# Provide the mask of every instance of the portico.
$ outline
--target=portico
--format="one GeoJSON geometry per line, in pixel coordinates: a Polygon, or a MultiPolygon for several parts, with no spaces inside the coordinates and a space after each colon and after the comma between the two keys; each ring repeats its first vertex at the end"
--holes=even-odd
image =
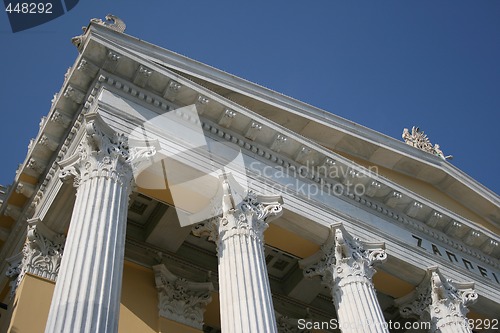
{"type": "MultiPolygon", "coordinates": [[[[371,130],[357,128],[349,122],[174,53],[130,37],[111,22],[93,21],[82,35],[74,39],[79,54],[44,119],[12,186],[0,192],[2,295],[9,306],[0,319],[3,331],[43,329],[47,332],[302,332],[317,328],[313,323],[336,323],[345,332],[389,332],[386,322],[408,323],[431,322],[432,333],[448,324],[432,307],[438,303],[454,304],[462,309],[451,331],[468,319],[492,321],[500,311],[499,252],[500,209],[498,196],[448,164],[446,160],[371,130]],[[43,314],[27,322],[31,298],[39,298],[43,314]],[[457,303],[457,293],[443,291],[464,286],[467,296],[457,303]],[[425,306],[408,316],[411,302],[423,302],[425,306]]],[[[339,328],[328,324],[314,332],[336,332],[339,328]]]]}

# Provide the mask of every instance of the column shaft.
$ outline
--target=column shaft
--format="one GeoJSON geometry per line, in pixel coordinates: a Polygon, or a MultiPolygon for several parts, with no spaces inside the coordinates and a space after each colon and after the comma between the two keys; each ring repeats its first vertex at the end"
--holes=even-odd
{"type": "Polygon", "coordinates": [[[220,240],[219,269],[220,278],[221,325],[224,332],[267,332],[271,333],[276,332],[276,322],[273,309],[271,293],[263,251],[263,245],[258,236],[254,234],[253,230],[245,229],[233,229],[226,233],[220,240]]]}
{"type": "Polygon", "coordinates": [[[374,289],[371,283],[368,279],[361,277],[355,277],[355,281],[340,284],[332,293],[338,316],[339,323],[342,328],[342,332],[361,332],[359,333],[370,332],[378,333],[389,331],[384,327],[385,321],[382,311],[378,303],[374,289]]]}
{"type": "Polygon", "coordinates": [[[282,212],[282,199],[278,196],[258,196],[253,193],[248,193],[238,185],[230,174],[225,174],[220,177],[223,191],[222,204],[222,216],[214,218],[194,227],[193,233],[198,236],[208,235],[209,239],[216,240],[218,253],[219,291],[220,299],[221,327],[223,332],[252,333],[256,332],[277,333],[277,328],[264,251],[264,231],[268,226],[269,221],[280,216],[282,212]],[[229,187],[229,181],[234,185],[229,187]]]}
{"type": "Polygon", "coordinates": [[[121,288],[128,196],[128,185],[104,176],[97,176],[84,181],[79,187],[66,244],[67,248],[63,257],[57,283],[54,294],[47,325],[46,332],[116,332],[118,323],[119,303],[121,288]]]}
{"type": "Polygon", "coordinates": [[[123,135],[115,132],[105,124],[97,113],[89,113],[84,116],[84,135],[75,154],[59,163],[62,168],[60,176],[63,181],[72,180],[77,189],[77,194],[60,269],[54,292],[46,328],[46,333],[87,332],[117,332],[118,322],[124,255],[128,200],[133,176],[132,165],[155,153],[155,147],[129,148],[127,138],[123,135]]]}

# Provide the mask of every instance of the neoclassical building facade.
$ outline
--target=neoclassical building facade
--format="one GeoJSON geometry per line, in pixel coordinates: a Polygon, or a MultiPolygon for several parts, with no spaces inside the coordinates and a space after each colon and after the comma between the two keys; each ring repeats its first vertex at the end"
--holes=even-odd
{"type": "Polygon", "coordinates": [[[112,15],[105,21],[93,19],[82,35],[72,39],[79,52],[51,106],[10,186],[0,188],[0,332],[215,332],[234,333],[313,332],[497,332],[500,309],[500,197],[450,164],[437,145],[433,145],[418,127],[403,131],[403,140],[397,140],[219,70],[125,34],[125,23],[112,15]]]}

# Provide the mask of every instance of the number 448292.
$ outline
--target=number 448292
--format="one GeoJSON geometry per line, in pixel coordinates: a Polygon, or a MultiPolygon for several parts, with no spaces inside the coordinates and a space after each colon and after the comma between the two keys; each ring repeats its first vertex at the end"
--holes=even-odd
{"type": "Polygon", "coordinates": [[[13,13],[24,14],[52,14],[52,3],[17,3],[13,4],[9,2],[5,9],[9,14],[13,13]]]}

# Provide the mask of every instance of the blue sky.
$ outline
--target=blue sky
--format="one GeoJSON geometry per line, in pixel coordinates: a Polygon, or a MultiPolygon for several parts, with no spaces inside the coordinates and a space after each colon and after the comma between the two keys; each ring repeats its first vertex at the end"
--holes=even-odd
{"type": "Polygon", "coordinates": [[[53,94],[60,89],[66,69],[72,65],[77,55],[77,49],[69,42],[93,17],[102,18],[110,12],[118,16],[127,24],[127,33],[326,110],[400,140],[403,128],[417,125],[427,133],[433,143],[439,143],[444,153],[454,155],[453,164],[495,192],[500,193],[499,167],[500,163],[499,133],[500,113],[500,1],[491,0],[465,1],[343,1],[321,0],[311,1],[261,0],[244,2],[215,0],[152,1],[106,1],[82,0],[72,11],[46,24],[18,33],[12,33],[5,13],[0,13],[0,72],[3,78],[1,84],[0,141],[3,151],[0,167],[0,184],[9,185],[14,178],[17,165],[24,160],[30,138],[37,136],[39,119],[48,113],[53,94]]]}

